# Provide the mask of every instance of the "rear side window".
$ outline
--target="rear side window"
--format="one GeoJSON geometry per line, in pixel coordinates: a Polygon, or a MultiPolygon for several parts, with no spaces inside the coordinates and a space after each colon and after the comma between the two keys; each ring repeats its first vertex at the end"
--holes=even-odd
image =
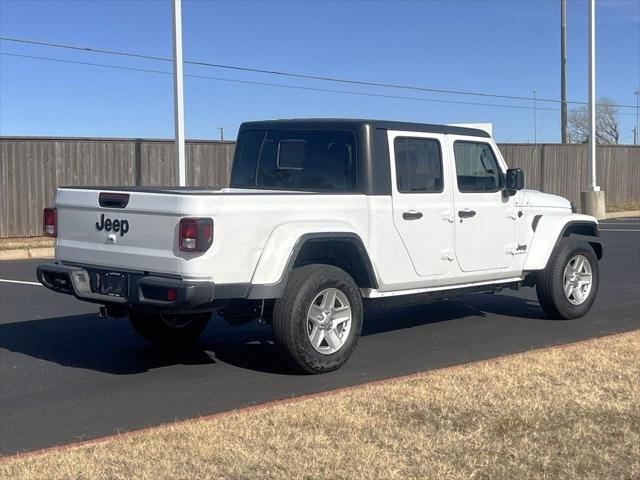
{"type": "Polygon", "coordinates": [[[456,141],[454,144],[454,150],[458,190],[463,193],[478,192],[495,192],[501,189],[503,182],[502,173],[495,156],[490,146],[486,143],[466,141],[456,141]]]}
{"type": "Polygon", "coordinates": [[[434,139],[397,137],[394,141],[395,165],[398,191],[402,193],[437,193],[443,191],[443,174],[440,142],[434,139]]]}
{"type": "Polygon", "coordinates": [[[231,182],[231,187],[313,191],[354,191],[356,187],[357,172],[355,135],[351,132],[337,131],[243,131],[238,138],[238,150],[236,154],[231,182]]]}

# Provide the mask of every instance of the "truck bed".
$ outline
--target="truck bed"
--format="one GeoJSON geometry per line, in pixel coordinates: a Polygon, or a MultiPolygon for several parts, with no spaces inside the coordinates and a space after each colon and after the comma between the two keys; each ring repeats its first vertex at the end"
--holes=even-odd
{"type": "Polygon", "coordinates": [[[289,190],[285,191],[281,190],[253,189],[232,188],[226,187],[222,188],[202,187],[157,186],[137,186],[133,187],[129,186],[63,186],[59,189],[88,190],[94,190],[104,192],[150,193],[172,195],[208,195],[231,194],[253,195],[276,194],[282,195],[319,194],[326,195],[332,193],[324,192],[294,191],[289,190]]]}
{"type": "Polygon", "coordinates": [[[61,186],[60,189],[89,190],[109,191],[128,192],[162,193],[166,194],[214,194],[223,192],[224,188],[200,187],[189,187],[167,186],[112,186],[61,186]]]}
{"type": "Polygon", "coordinates": [[[264,248],[277,225],[301,222],[309,223],[328,222],[333,230],[357,230],[366,239],[368,219],[367,197],[363,195],[262,190],[254,189],[218,189],[191,187],[64,187],[58,189],[56,202],[58,221],[58,230],[56,244],[56,258],[65,264],[88,265],[119,270],[125,269],[179,277],[192,280],[210,280],[219,283],[249,283],[264,248]],[[213,246],[204,253],[180,251],[178,243],[180,219],[185,217],[194,218],[206,217],[213,219],[213,246]],[[126,204],[122,206],[101,205],[99,198],[104,193],[126,194],[126,204]],[[109,229],[106,222],[128,222],[126,231],[109,229]]]}

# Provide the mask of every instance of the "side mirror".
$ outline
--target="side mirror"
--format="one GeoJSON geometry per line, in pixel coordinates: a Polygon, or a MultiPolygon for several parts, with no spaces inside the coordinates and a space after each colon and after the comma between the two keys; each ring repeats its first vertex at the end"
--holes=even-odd
{"type": "Polygon", "coordinates": [[[511,195],[515,194],[516,191],[524,188],[524,172],[519,168],[513,168],[507,170],[506,177],[505,188],[509,193],[511,195]]]}

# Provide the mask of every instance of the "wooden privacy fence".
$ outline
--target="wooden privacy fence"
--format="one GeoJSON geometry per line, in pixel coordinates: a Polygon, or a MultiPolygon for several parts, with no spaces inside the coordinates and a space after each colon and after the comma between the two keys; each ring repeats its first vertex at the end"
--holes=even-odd
{"type": "MultiPolygon", "coordinates": [[[[144,186],[175,185],[174,145],[172,141],[140,139],[61,139],[0,137],[0,238],[38,236],[42,234],[42,209],[53,204],[56,187],[61,186],[91,185],[132,186],[144,186]]],[[[220,187],[228,184],[235,142],[188,141],[186,145],[187,184],[191,186],[205,186],[220,187]]]]}
{"type": "MultiPolygon", "coordinates": [[[[0,238],[35,236],[41,235],[41,212],[44,207],[53,204],[56,187],[63,185],[88,185],[139,186],[171,185],[175,183],[174,150],[172,141],[141,139],[35,138],[0,137],[0,238]]],[[[581,189],[586,183],[587,145],[527,144],[503,144],[499,147],[509,166],[523,168],[527,187],[564,196],[579,206],[581,189]]],[[[640,203],[640,146],[598,146],[598,182],[605,192],[607,205],[640,203]]],[[[186,141],[187,185],[220,187],[228,185],[235,142],[201,141],[186,141]]]]}
{"type": "MultiPolygon", "coordinates": [[[[587,184],[588,145],[537,144],[500,144],[499,148],[509,166],[522,168],[525,173],[525,187],[563,196],[574,202],[580,208],[580,192],[587,184]]],[[[640,204],[640,146],[624,145],[598,145],[597,150],[597,180],[599,185],[605,192],[605,201],[607,206],[634,204],[640,204]]]]}

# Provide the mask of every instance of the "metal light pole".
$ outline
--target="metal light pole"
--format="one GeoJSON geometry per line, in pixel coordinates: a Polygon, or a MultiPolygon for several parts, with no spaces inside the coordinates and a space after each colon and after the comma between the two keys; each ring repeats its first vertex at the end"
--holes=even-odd
{"type": "Polygon", "coordinates": [[[589,153],[587,183],[585,190],[581,194],[581,198],[582,208],[585,213],[592,215],[599,219],[605,218],[606,214],[604,193],[597,184],[596,171],[596,110],[595,91],[596,83],[595,69],[596,65],[595,52],[595,0],[589,0],[589,33],[588,37],[589,43],[589,79],[588,83],[589,89],[588,101],[589,119],[589,153]]]}
{"type": "Polygon", "coordinates": [[[184,115],[183,80],[182,34],[181,5],[181,0],[173,0],[173,62],[174,84],[174,107],[175,141],[176,177],[179,186],[186,186],[185,161],[184,115]]]}
{"type": "Polygon", "coordinates": [[[589,191],[598,191],[596,176],[596,110],[595,89],[596,85],[595,66],[595,0],[589,0],[589,58],[588,62],[589,74],[588,86],[589,92],[588,104],[589,114],[589,163],[587,189],[589,191]]]}
{"type": "Polygon", "coordinates": [[[566,0],[561,0],[561,140],[563,144],[568,143],[567,114],[567,89],[566,85],[567,79],[566,71],[567,65],[566,22],[566,0]]]}

